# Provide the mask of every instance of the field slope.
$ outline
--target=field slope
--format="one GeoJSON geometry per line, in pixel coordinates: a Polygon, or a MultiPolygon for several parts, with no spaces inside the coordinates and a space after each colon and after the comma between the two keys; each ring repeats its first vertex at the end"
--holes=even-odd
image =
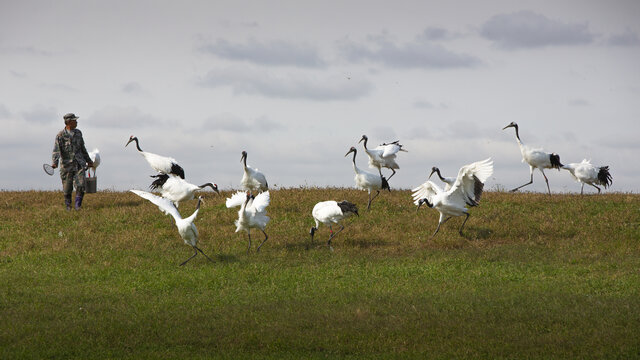
{"type": "MultiPolygon", "coordinates": [[[[127,192],[102,192],[86,195],[83,211],[64,211],[60,192],[0,192],[0,358],[121,358],[271,358],[275,359],[332,358],[640,358],[640,194],[571,195],[488,192],[479,207],[473,208],[462,237],[457,232],[463,218],[449,220],[434,239],[429,237],[437,225],[438,212],[429,208],[416,213],[407,189],[383,193],[366,212],[366,192],[337,188],[272,189],[267,241],[259,254],[254,251],[263,234],[256,232],[252,253],[246,253],[247,234],[234,232],[235,210],[224,207],[224,197],[207,192],[196,223],[201,235],[200,246],[216,263],[199,255],[182,268],[177,265],[193,253],[180,239],[172,220],[147,201],[127,192]],[[346,229],[333,241],[334,252],[327,248],[328,229],[321,225],[314,244],[309,244],[310,212],[316,201],[349,199],[360,207],[360,216],[345,220],[346,229]]],[[[193,212],[196,201],[181,203],[180,212],[186,216],[193,212]]]]}

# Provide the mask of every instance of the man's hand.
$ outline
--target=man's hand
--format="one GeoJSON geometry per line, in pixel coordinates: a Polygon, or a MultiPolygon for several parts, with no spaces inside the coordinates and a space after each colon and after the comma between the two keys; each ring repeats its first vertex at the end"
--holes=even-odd
{"type": "Polygon", "coordinates": [[[55,169],[56,167],[57,169],[58,165],[59,164],[55,163],[50,166],[55,169]]]}
{"type": "Polygon", "coordinates": [[[87,167],[90,168],[92,168],[94,164],[92,163],[94,162],[90,161],[87,163],[87,167]]]}

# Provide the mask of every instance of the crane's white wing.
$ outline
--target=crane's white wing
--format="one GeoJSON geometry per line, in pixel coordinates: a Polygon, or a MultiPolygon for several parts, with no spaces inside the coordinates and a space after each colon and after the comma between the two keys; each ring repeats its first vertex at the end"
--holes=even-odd
{"type": "Polygon", "coordinates": [[[322,222],[331,222],[336,223],[341,220],[344,216],[341,209],[338,205],[336,201],[331,200],[317,203],[312,210],[312,214],[314,218],[322,222]]]}
{"type": "Polygon", "coordinates": [[[270,196],[269,191],[268,191],[260,193],[253,200],[251,204],[251,208],[254,209],[258,213],[264,212],[267,206],[269,205],[270,201],[270,196]]]}
{"type": "Polygon", "coordinates": [[[475,162],[460,168],[456,181],[448,191],[450,199],[451,198],[459,197],[464,202],[471,206],[477,205],[480,200],[481,195],[483,191],[484,183],[493,173],[493,163],[490,158],[481,161],[475,162]]]}
{"type": "Polygon", "coordinates": [[[419,199],[427,198],[431,203],[434,196],[444,191],[434,183],[429,180],[417,187],[412,190],[413,191],[412,195],[414,202],[414,204],[418,205],[419,199]]]}
{"type": "Polygon", "coordinates": [[[175,220],[183,219],[174,205],[171,201],[165,198],[160,197],[153,194],[145,191],[135,190],[130,190],[130,191],[143,198],[148,200],[158,206],[160,210],[169,214],[173,216],[175,220]]]}
{"type": "Polygon", "coordinates": [[[241,206],[246,199],[246,192],[242,191],[237,191],[236,193],[231,196],[231,197],[226,199],[226,207],[229,208],[240,206],[241,206]]]}
{"type": "Polygon", "coordinates": [[[407,151],[402,149],[402,145],[397,141],[395,141],[391,143],[384,143],[375,148],[381,150],[382,150],[382,157],[388,157],[392,155],[394,155],[400,151],[407,151]]]}
{"type": "Polygon", "coordinates": [[[92,161],[94,166],[93,167],[94,169],[98,167],[100,165],[101,159],[99,152],[99,149],[96,148],[92,150],[94,151],[89,152],[89,156],[92,161]]]}

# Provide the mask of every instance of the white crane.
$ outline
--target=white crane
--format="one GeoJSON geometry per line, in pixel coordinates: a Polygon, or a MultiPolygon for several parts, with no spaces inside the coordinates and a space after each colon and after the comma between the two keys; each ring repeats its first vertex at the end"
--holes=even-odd
{"type": "Polygon", "coordinates": [[[248,246],[247,253],[251,248],[251,236],[250,232],[252,228],[257,228],[261,230],[265,236],[264,240],[260,244],[257,249],[258,252],[261,247],[267,240],[268,236],[264,230],[270,218],[266,214],[266,208],[270,202],[270,196],[269,191],[263,192],[255,196],[249,192],[237,191],[231,198],[227,198],[226,205],[229,208],[241,205],[240,209],[238,212],[238,218],[235,222],[236,228],[235,232],[242,230],[246,231],[248,235],[248,246]]]}
{"type": "Polygon", "coordinates": [[[315,222],[315,227],[311,227],[310,231],[311,241],[313,243],[314,234],[318,229],[320,222],[330,227],[330,235],[327,244],[332,251],[331,243],[332,239],[340,233],[344,229],[344,225],[338,223],[345,218],[353,214],[359,216],[357,206],[354,204],[345,200],[338,202],[331,200],[317,203],[312,210],[312,215],[315,222]],[[340,224],[341,229],[334,233],[332,229],[332,224],[340,224]]]}
{"type": "Polygon", "coordinates": [[[148,192],[137,190],[130,190],[130,191],[143,198],[148,200],[158,206],[161,211],[171,214],[175,220],[176,226],[181,237],[187,245],[191,246],[194,250],[194,254],[179,265],[182,266],[196,256],[199,252],[212,262],[214,261],[206,255],[197,245],[198,239],[198,232],[194,222],[200,208],[202,197],[199,197],[196,209],[192,215],[183,219],[177,209],[170,200],[155,195],[148,192]]]}
{"type": "Polygon", "coordinates": [[[241,161],[243,165],[244,172],[241,181],[241,185],[242,189],[253,192],[262,191],[268,190],[268,184],[265,175],[257,169],[251,167],[246,164],[247,155],[247,151],[242,151],[241,161]]]}
{"type": "Polygon", "coordinates": [[[389,143],[384,143],[378,146],[374,149],[368,149],[367,146],[368,137],[364,134],[358,143],[364,141],[364,149],[369,158],[369,167],[376,168],[379,170],[380,176],[382,176],[381,169],[383,167],[391,169],[392,173],[387,180],[390,180],[396,173],[395,169],[399,169],[399,165],[395,162],[396,154],[400,151],[408,152],[401,147],[403,145],[399,144],[399,140],[389,143]]]}
{"type": "Polygon", "coordinates": [[[518,123],[512,122],[503,128],[503,130],[512,127],[515,129],[516,137],[523,159],[522,161],[528,163],[530,167],[530,180],[529,182],[511,190],[513,192],[523,187],[533,183],[533,175],[534,169],[538,169],[543,174],[548,190],[549,196],[551,194],[548,180],[544,172],[544,169],[554,168],[559,170],[562,165],[560,162],[560,158],[558,154],[554,153],[549,154],[540,149],[535,149],[525,145],[520,141],[518,130],[518,123]]]}
{"type": "Polygon", "coordinates": [[[609,166],[604,166],[598,167],[591,164],[588,160],[584,159],[581,163],[572,163],[562,166],[562,168],[568,170],[575,179],[582,184],[581,191],[581,196],[583,193],[584,185],[588,184],[596,188],[600,194],[601,190],[596,184],[604,186],[606,188],[612,184],[612,177],[609,171],[609,166]]]}
{"type": "Polygon", "coordinates": [[[177,164],[176,160],[172,158],[159,155],[152,153],[142,151],[139,145],[138,138],[132,135],[125,146],[125,147],[131,142],[135,141],[137,150],[145,159],[153,169],[160,173],[165,174],[173,174],[178,176],[183,179],[185,176],[183,168],[177,164]]]}
{"type": "Polygon", "coordinates": [[[466,206],[478,206],[483,191],[484,183],[493,173],[493,163],[489,157],[488,159],[467,165],[460,168],[455,182],[449,190],[445,191],[429,180],[412,190],[414,203],[419,207],[426,203],[430,207],[439,211],[440,216],[438,225],[432,237],[438,233],[440,226],[452,217],[466,215],[465,219],[459,230],[460,235],[462,235],[462,230],[470,215],[466,206]]]}
{"type": "Polygon", "coordinates": [[[194,199],[196,191],[200,191],[206,187],[210,187],[215,192],[219,194],[219,192],[217,184],[207,183],[198,186],[190,183],[173,174],[160,174],[150,176],[156,178],[149,187],[150,189],[159,191],[162,197],[166,198],[172,201],[176,207],[179,207],[179,202],[194,199]]]}
{"type": "MultiPolygon", "coordinates": [[[[93,169],[94,177],[96,176],[96,168],[100,165],[101,161],[100,152],[99,154],[99,149],[95,148],[94,147],[93,151],[89,152],[89,156],[93,163],[93,164],[94,165],[87,170],[93,169]]],[[[88,171],[89,175],[90,177],[90,171],[88,171]]]]}
{"type": "Polygon", "coordinates": [[[362,170],[357,167],[355,159],[356,159],[357,151],[355,147],[351,147],[349,151],[345,155],[345,157],[352,153],[353,153],[353,166],[355,174],[356,174],[354,178],[355,184],[358,189],[364,190],[368,190],[369,197],[367,209],[369,210],[372,202],[375,198],[379,195],[380,191],[386,189],[390,191],[389,185],[386,179],[382,175],[378,175],[362,170]],[[376,194],[372,199],[371,194],[372,190],[376,190],[376,194]]]}
{"type": "Polygon", "coordinates": [[[440,172],[440,169],[437,167],[432,167],[432,170],[428,178],[429,180],[433,173],[436,173],[441,181],[445,183],[445,186],[444,191],[448,191],[453,185],[455,183],[456,179],[455,177],[443,177],[440,172]]]}

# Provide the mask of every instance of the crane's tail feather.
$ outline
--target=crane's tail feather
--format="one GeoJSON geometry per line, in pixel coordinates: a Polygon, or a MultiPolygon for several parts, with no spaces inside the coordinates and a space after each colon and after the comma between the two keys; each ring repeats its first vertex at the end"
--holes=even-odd
{"type": "Polygon", "coordinates": [[[607,166],[602,166],[604,167],[600,167],[598,174],[598,182],[606,188],[612,185],[612,177],[609,171],[609,167],[607,166]]]}
{"type": "Polygon", "coordinates": [[[550,157],[550,159],[551,167],[559,170],[563,165],[560,161],[560,157],[558,154],[554,153],[553,153],[549,155],[550,157]]]}

